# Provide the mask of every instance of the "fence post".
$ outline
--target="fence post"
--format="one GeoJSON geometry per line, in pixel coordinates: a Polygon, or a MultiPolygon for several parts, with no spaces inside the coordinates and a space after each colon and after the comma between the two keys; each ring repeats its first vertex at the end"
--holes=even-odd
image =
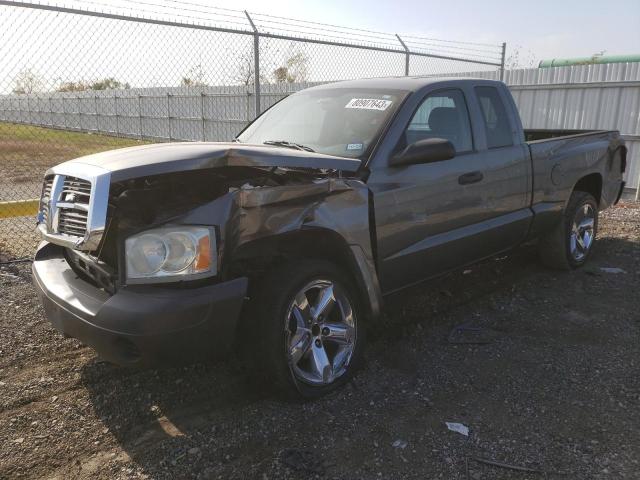
{"type": "Polygon", "coordinates": [[[201,112],[202,132],[202,141],[206,141],[205,117],[204,103],[205,95],[206,95],[204,91],[202,91],[201,94],[201,112]]]}
{"type": "Polygon", "coordinates": [[[48,98],[48,103],[50,114],[49,116],[50,120],[50,126],[53,127],[55,122],[55,115],[53,110],[52,97],[50,94],[48,98]]]}
{"type": "Polygon", "coordinates": [[[46,109],[43,104],[43,98],[41,97],[40,96],[39,103],[40,116],[41,122],[41,126],[46,128],[47,124],[45,119],[46,117],[46,113],[47,115],[46,109]]]}
{"type": "Polygon", "coordinates": [[[44,116],[43,114],[45,113],[42,107],[42,97],[38,95],[36,95],[36,96],[38,111],[37,110],[39,120],[39,124],[41,127],[45,127],[44,116]]]}
{"type": "Polygon", "coordinates": [[[24,123],[28,124],[32,123],[31,120],[32,117],[30,108],[29,97],[30,94],[27,94],[26,97],[26,109],[27,113],[26,122],[24,123]]]}
{"type": "Polygon", "coordinates": [[[172,140],[171,118],[171,103],[170,101],[171,95],[168,91],[167,94],[167,110],[168,128],[168,132],[169,142],[173,141],[172,140]]]}
{"type": "Polygon", "coordinates": [[[500,81],[504,81],[505,67],[506,47],[506,42],[503,42],[502,45],[501,59],[500,76],[500,81]]]}
{"type": "Polygon", "coordinates": [[[248,12],[245,10],[244,12],[254,32],[254,83],[255,105],[255,113],[254,118],[261,114],[260,113],[261,109],[260,104],[260,70],[259,47],[259,32],[254,23],[248,12]]]}
{"type": "Polygon", "coordinates": [[[410,57],[410,51],[404,42],[398,34],[395,35],[405,51],[405,71],[404,75],[409,77],[410,57]]]}
{"type": "Polygon", "coordinates": [[[61,97],[62,117],[62,126],[63,128],[67,128],[67,118],[65,106],[65,101],[66,97],[64,95],[61,97]]]}
{"type": "Polygon", "coordinates": [[[98,108],[98,98],[97,94],[94,94],[94,105],[95,119],[96,133],[100,132],[98,108]]]}
{"type": "Polygon", "coordinates": [[[115,129],[116,136],[119,136],[119,130],[118,109],[118,101],[117,103],[118,97],[116,91],[114,91],[114,105],[115,119],[115,123],[116,131],[115,129]]]}
{"type": "Polygon", "coordinates": [[[79,94],[76,94],[75,101],[75,103],[77,111],[77,129],[81,131],[83,130],[82,126],[83,122],[83,113],[81,107],[80,109],[81,103],[81,102],[79,94]]]}
{"type": "Polygon", "coordinates": [[[144,136],[143,135],[143,130],[142,109],[142,96],[139,92],[138,97],[138,107],[139,127],[139,134],[140,140],[143,140],[144,136]]]}

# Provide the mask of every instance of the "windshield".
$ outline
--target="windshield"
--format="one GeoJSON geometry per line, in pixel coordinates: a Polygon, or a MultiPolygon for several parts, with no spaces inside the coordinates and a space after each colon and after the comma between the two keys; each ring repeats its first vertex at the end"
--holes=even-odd
{"type": "Polygon", "coordinates": [[[336,88],[332,89],[305,90],[289,96],[268,110],[238,136],[237,140],[243,143],[258,144],[268,144],[313,151],[325,154],[353,158],[361,158],[366,154],[369,148],[377,139],[382,129],[407,93],[399,90],[384,91],[375,89],[352,89],[336,88]]]}

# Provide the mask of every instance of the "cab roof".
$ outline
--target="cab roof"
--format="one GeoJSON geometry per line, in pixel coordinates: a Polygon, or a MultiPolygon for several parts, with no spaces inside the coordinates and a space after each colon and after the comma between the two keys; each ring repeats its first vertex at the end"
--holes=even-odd
{"type": "Polygon", "coordinates": [[[396,77],[385,77],[371,78],[334,82],[312,87],[312,89],[351,88],[370,88],[399,90],[415,92],[429,85],[440,83],[445,83],[450,85],[471,83],[476,84],[480,82],[485,83],[502,83],[496,80],[490,80],[481,78],[459,77],[443,77],[421,76],[398,76],[396,77]]]}

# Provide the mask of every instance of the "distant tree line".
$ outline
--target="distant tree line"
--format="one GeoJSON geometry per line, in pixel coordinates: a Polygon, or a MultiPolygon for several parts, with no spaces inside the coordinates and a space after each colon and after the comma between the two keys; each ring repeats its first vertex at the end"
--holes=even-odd
{"type": "MultiPolygon", "coordinates": [[[[291,46],[282,53],[272,50],[269,43],[263,41],[260,45],[260,60],[261,66],[260,83],[293,83],[304,82],[308,80],[308,71],[309,57],[303,50],[291,46]],[[274,57],[279,57],[284,59],[280,61],[274,61],[274,57]]],[[[52,90],[56,92],[74,92],[130,89],[131,85],[112,76],[99,79],[91,80],[86,79],[58,81],[52,90]]],[[[18,72],[13,81],[12,93],[17,94],[33,94],[48,91],[45,79],[32,68],[26,68],[18,72]]],[[[253,48],[237,54],[237,69],[230,82],[248,86],[255,83],[255,70],[253,48]]],[[[182,77],[180,81],[180,86],[195,87],[208,85],[204,68],[202,64],[198,64],[189,69],[182,77]]]]}
{"type": "MultiPolygon", "coordinates": [[[[131,85],[127,82],[123,82],[113,77],[106,77],[101,79],[93,80],[61,81],[53,90],[57,92],[75,92],[95,90],[129,89],[131,85]]],[[[28,68],[20,71],[14,79],[12,93],[17,94],[30,94],[42,92],[46,90],[45,86],[46,84],[45,80],[32,69],[28,68]]]]}
{"type": "Polygon", "coordinates": [[[74,92],[92,90],[102,90],[125,89],[129,89],[130,85],[126,82],[124,83],[112,77],[102,79],[93,81],[75,81],[77,82],[70,81],[61,83],[55,90],[59,92],[74,92]]]}
{"type": "MultiPolygon", "coordinates": [[[[261,72],[260,79],[261,83],[293,83],[304,82],[308,80],[308,73],[309,57],[306,52],[292,45],[284,52],[282,61],[277,61],[273,62],[273,58],[277,56],[279,52],[272,49],[270,44],[263,41],[261,44],[260,54],[261,64],[261,72]]],[[[247,85],[253,85],[255,79],[253,54],[252,51],[241,55],[239,64],[237,80],[241,83],[247,85]]]]}
{"type": "MultiPolygon", "coordinates": [[[[260,74],[260,83],[264,84],[271,83],[293,83],[304,82],[308,80],[308,72],[309,56],[302,50],[292,46],[284,52],[284,59],[280,62],[273,62],[273,58],[280,53],[274,50],[269,42],[264,39],[260,42],[259,55],[261,65],[260,74]]],[[[252,46],[237,55],[237,63],[236,72],[233,76],[232,83],[249,86],[255,84],[255,59],[252,46]]],[[[204,69],[201,63],[188,70],[181,80],[180,85],[189,87],[208,86],[204,69]]]]}

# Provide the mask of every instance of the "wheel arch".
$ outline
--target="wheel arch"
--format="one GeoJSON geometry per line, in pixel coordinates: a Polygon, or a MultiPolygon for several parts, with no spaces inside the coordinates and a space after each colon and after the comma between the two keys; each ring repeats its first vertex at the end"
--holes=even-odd
{"type": "Polygon", "coordinates": [[[592,195],[596,200],[599,206],[602,196],[603,178],[601,174],[597,172],[593,172],[580,178],[575,184],[572,191],[581,191],[586,192],[592,195]]]}
{"type": "Polygon", "coordinates": [[[327,228],[314,227],[269,236],[248,242],[236,248],[229,262],[226,276],[249,276],[249,295],[252,296],[252,286],[258,285],[262,276],[270,269],[282,262],[291,261],[297,258],[320,259],[332,262],[343,270],[357,289],[367,317],[375,319],[379,316],[382,305],[382,297],[374,262],[365,255],[362,248],[356,245],[351,245],[338,233],[327,228]]]}

